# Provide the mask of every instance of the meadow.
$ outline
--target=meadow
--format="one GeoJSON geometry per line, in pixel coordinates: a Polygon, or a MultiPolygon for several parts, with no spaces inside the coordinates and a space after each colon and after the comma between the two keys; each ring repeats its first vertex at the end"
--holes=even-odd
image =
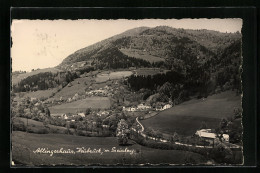
{"type": "Polygon", "coordinates": [[[18,94],[22,94],[24,98],[28,97],[40,99],[41,98],[48,98],[55,94],[56,93],[58,89],[56,88],[51,88],[53,89],[43,90],[34,91],[33,93],[33,91],[27,92],[22,92],[18,94]]]}
{"type": "Polygon", "coordinates": [[[213,128],[211,129],[217,128],[222,118],[226,118],[233,115],[234,108],[241,107],[241,96],[236,96],[235,92],[227,91],[222,93],[210,96],[208,98],[198,99],[194,99],[175,106],[159,113],[155,116],[141,121],[145,128],[151,128],[155,130],[159,130],[160,132],[168,134],[172,134],[176,132],[180,135],[186,136],[190,136],[194,134],[201,126],[204,121],[208,128],[213,128]]]}
{"type": "Polygon", "coordinates": [[[70,103],[65,103],[60,105],[56,105],[51,107],[49,107],[51,114],[60,113],[75,113],[78,111],[85,111],[87,107],[88,108],[98,109],[96,108],[105,109],[110,108],[110,99],[107,97],[88,97],[88,98],[80,100],[75,101],[70,103]]]}
{"type": "Polygon", "coordinates": [[[89,87],[91,83],[91,78],[89,77],[81,77],[83,78],[78,78],[71,82],[71,85],[68,85],[63,88],[58,92],[54,95],[55,96],[47,101],[50,101],[54,99],[60,99],[61,96],[64,99],[72,98],[76,93],[80,94],[85,93],[85,88],[89,87]]]}
{"type": "Polygon", "coordinates": [[[126,77],[132,75],[132,72],[130,71],[118,71],[114,72],[104,72],[100,74],[99,73],[95,79],[97,83],[105,82],[109,80],[110,79],[112,80],[116,79],[120,79],[124,77],[126,77]]]}
{"type": "Polygon", "coordinates": [[[164,73],[165,73],[169,70],[164,70],[161,72],[159,68],[140,68],[136,70],[137,75],[146,76],[151,75],[152,76],[163,72],[164,73]]]}
{"type": "Polygon", "coordinates": [[[148,61],[152,63],[153,62],[165,61],[164,59],[156,56],[150,55],[148,55],[145,51],[145,53],[139,50],[131,49],[120,49],[121,52],[126,55],[130,57],[133,57],[141,59],[148,61]]]}
{"type": "Polygon", "coordinates": [[[161,163],[176,164],[180,164],[192,162],[194,164],[204,164],[208,161],[201,155],[187,151],[173,150],[163,150],[148,148],[135,143],[136,142],[130,140],[128,146],[119,146],[115,137],[87,137],[57,134],[35,134],[17,131],[12,132],[12,159],[16,165],[14,166],[36,166],[47,165],[51,166],[66,165],[77,166],[81,165],[114,164],[137,164],[146,163],[157,164],[161,163]],[[44,148],[48,150],[56,150],[62,148],[65,150],[69,149],[75,151],[75,154],[60,154],[54,153],[53,155],[41,153],[33,153],[39,148],[44,148]],[[97,153],[77,153],[77,148],[81,148],[81,147],[93,149],[109,150],[110,152],[104,152],[103,154],[97,153]],[[113,147],[123,150],[127,148],[128,150],[133,151],[133,154],[121,152],[112,152],[111,153],[113,147]]]}

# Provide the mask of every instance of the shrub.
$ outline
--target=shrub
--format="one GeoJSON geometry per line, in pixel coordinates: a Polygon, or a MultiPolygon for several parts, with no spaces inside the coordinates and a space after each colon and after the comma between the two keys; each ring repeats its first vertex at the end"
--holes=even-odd
{"type": "Polygon", "coordinates": [[[40,128],[42,129],[39,129],[35,132],[38,134],[48,134],[49,132],[49,130],[45,128],[40,128]]]}
{"type": "Polygon", "coordinates": [[[13,131],[26,131],[26,128],[23,121],[19,120],[15,120],[12,125],[13,129],[13,131]]]}
{"type": "Polygon", "coordinates": [[[41,134],[45,134],[49,133],[49,130],[45,128],[40,128],[38,127],[36,128],[32,126],[28,126],[27,128],[27,132],[32,133],[41,134]]]}

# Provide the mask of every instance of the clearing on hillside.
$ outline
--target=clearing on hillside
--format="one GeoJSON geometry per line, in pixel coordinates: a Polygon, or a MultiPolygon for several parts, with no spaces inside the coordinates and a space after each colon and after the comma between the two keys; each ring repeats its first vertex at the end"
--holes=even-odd
{"type": "Polygon", "coordinates": [[[118,71],[114,72],[104,72],[100,74],[99,73],[95,79],[97,83],[105,82],[109,80],[109,79],[113,80],[114,79],[120,79],[124,77],[126,77],[132,75],[132,72],[130,71],[118,71]]]}
{"type": "Polygon", "coordinates": [[[136,70],[135,70],[137,75],[146,76],[151,75],[151,76],[161,73],[166,73],[167,71],[171,71],[169,70],[161,70],[158,68],[140,68],[136,70]]]}
{"type": "Polygon", "coordinates": [[[56,88],[51,88],[47,90],[40,90],[36,91],[32,92],[34,91],[26,92],[21,92],[21,94],[22,94],[24,98],[29,97],[40,99],[41,98],[48,98],[56,93],[58,89],[56,88]]]}
{"type": "Polygon", "coordinates": [[[17,163],[34,166],[41,165],[80,165],[103,164],[133,164],[150,163],[157,164],[162,163],[181,164],[186,163],[191,160],[193,164],[204,164],[207,162],[206,158],[199,154],[186,151],[174,150],[161,150],[149,148],[139,145],[132,141],[129,141],[129,146],[119,146],[116,137],[87,137],[58,134],[34,134],[17,131],[12,132],[12,159],[16,165],[17,163]],[[39,148],[44,148],[47,150],[61,150],[59,149],[67,150],[69,149],[74,151],[74,154],[60,154],[54,153],[53,155],[40,153],[33,153],[39,148]],[[79,153],[77,148],[81,148],[84,147],[87,151],[88,149],[94,150],[94,149],[103,151],[103,154],[97,153],[79,153]],[[111,152],[113,147],[117,150],[123,150],[128,149],[129,151],[133,151],[133,155],[128,152],[111,152]],[[105,153],[104,150],[110,151],[105,153]]]}
{"type": "Polygon", "coordinates": [[[70,103],[65,103],[63,104],[50,107],[49,108],[51,114],[61,113],[75,113],[78,111],[85,111],[87,107],[88,108],[92,108],[95,109],[99,108],[104,109],[110,108],[110,99],[107,97],[88,97],[88,98],[80,100],[75,101],[70,103]]]}
{"type": "Polygon", "coordinates": [[[85,94],[85,88],[89,87],[91,83],[91,78],[89,77],[81,77],[83,78],[78,78],[71,82],[71,84],[66,86],[60,90],[60,91],[55,94],[53,98],[48,100],[49,101],[53,100],[54,99],[60,99],[61,96],[64,99],[72,98],[76,93],[81,94],[79,95],[85,94]]]}
{"type": "Polygon", "coordinates": [[[134,57],[136,58],[145,60],[150,62],[150,63],[162,61],[166,61],[164,59],[156,56],[150,55],[148,53],[141,50],[135,49],[120,49],[121,52],[126,55],[130,57],[134,57]]]}
{"type": "Polygon", "coordinates": [[[227,91],[222,93],[210,96],[208,98],[200,99],[194,99],[175,106],[171,108],[161,112],[157,115],[147,119],[141,121],[145,128],[149,127],[155,130],[159,130],[160,132],[168,134],[172,134],[176,131],[179,135],[188,136],[193,135],[200,127],[203,121],[206,123],[208,128],[216,128],[221,120],[221,118],[225,118],[233,115],[234,108],[241,107],[241,96],[236,96],[236,93],[231,91],[227,91]]]}

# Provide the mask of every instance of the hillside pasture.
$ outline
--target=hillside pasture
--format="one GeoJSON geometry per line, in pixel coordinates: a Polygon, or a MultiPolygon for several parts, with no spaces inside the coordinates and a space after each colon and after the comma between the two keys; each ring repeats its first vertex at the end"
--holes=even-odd
{"type": "Polygon", "coordinates": [[[27,78],[27,77],[41,73],[49,72],[54,73],[58,73],[56,72],[62,71],[56,68],[44,68],[46,69],[41,69],[30,72],[25,73],[13,76],[12,77],[12,84],[15,85],[23,79],[27,78]]]}
{"type": "Polygon", "coordinates": [[[116,79],[120,79],[124,77],[126,77],[132,75],[132,72],[130,71],[118,71],[114,72],[104,72],[100,74],[99,73],[95,79],[97,83],[105,82],[109,80],[110,79],[112,80],[116,79]]]}
{"type": "Polygon", "coordinates": [[[166,73],[168,70],[159,71],[161,70],[157,68],[140,68],[136,70],[135,70],[137,75],[146,76],[151,75],[151,76],[161,73],[166,73]]]}
{"type": "Polygon", "coordinates": [[[58,92],[55,95],[52,99],[60,99],[61,96],[64,99],[72,98],[76,93],[81,94],[81,93],[85,93],[85,88],[89,87],[91,83],[91,78],[89,77],[81,77],[83,78],[78,78],[71,82],[71,85],[68,85],[63,88],[58,92]]]}
{"type": "Polygon", "coordinates": [[[149,55],[148,52],[143,52],[142,50],[132,49],[120,49],[121,52],[126,55],[130,57],[132,57],[145,60],[151,62],[151,63],[154,62],[165,61],[164,59],[157,56],[149,55]]]}
{"type": "Polygon", "coordinates": [[[176,131],[179,135],[188,136],[193,135],[200,127],[203,121],[206,123],[208,128],[216,128],[219,124],[222,118],[226,118],[233,115],[234,108],[241,107],[241,96],[236,96],[235,92],[228,91],[222,93],[211,96],[207,98],[201,99],[194,99],[175,106],[159,113],[155,116],[141,121],[145,128],[149,127],[155,130],[159,130],[160,132],[168,134],[172,134],[176,131]]]}
{"type": "Polygon", "coordinates": [[[21,92],[24,98],[26,97],[37,98],[37,99],[44,98],[48,98],[55,94],[57,92],[57,88],[51,88],[53,89],[44,90],[40,90],[32,92],[33,91],[27,92],[21,92]]]}
{"type": "Polygon", "coordinates": [[[188,159],[196,162],[193,164],[204,164],[208,161],[204,157],[198,154],[186,151],[174,150],[163,150],[148,148],[140,145],[130,140],[128,146],[119,146],[116,137],[87,137],[57,134],[34,134],[17,131],[12,133],[12,159],[16,165],[23,164],[22,166],[34,166],[47,165],[51,166],[66,165],[80,165],[103,164],[136,164],[147,163],[158,164],[163,163],[180,164],[187,163],[188,159]],[[101,155],[98,153],[77,153],[77,148],[80,148],[83,147],[87,150],[88,148],[92,149],[110,150],[114,147],[122,150],[126,149],[135,151],[132,155],[128,153],[117,152],[105,152],[101,155]],[[65,150],[69,149],[75,151],[75,154],[52,154],[54,155],[39,153],[33,153],[38,148],[44,148],[50,150],[58,150],[62,148],[65,150]]]}
{"type": "Polygon", "coordinates": [[[78,111],[85,111],[87,107],[88,108],[91,108],[96,109],[100,108],[101,109],[105,109],[110,108],[110,99],[107,97],[88,97],[88,98],[80,100],[75,101],[70,103],[65,103],[63,104],[50,107],[49,108],[51,114],[64,113],[75,113],[78,111]]]}

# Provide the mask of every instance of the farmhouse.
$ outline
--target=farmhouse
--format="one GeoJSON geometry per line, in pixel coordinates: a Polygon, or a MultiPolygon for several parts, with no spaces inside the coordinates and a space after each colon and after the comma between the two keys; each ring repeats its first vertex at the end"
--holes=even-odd
{"type": "Polygon", "coordinates": [[[166,104],[165,106],[164,104],[163,110],[171,108],[173,106],[170,104],[166,104]]]}
{"type": "MultiPolygon", "coordinates": [[[[211,145],[215,143],[216,142],[218,142],[217,134],[216,133],[212,133],[211,130],[212,129],[200,129],[202,130],[198,130],[195,134],[196,135],[202,139],[210,143],[211,145]]],[[[227,134],[223,134],[223,138],[222,140],[226,142],[229,142],[229,135],[227,134]]]]}
{"type": "Polygon", "coordinates": [[[88,92],[85,93],[89,96],[107,96],[108,92],[106,90],[98,89],[100,90],[95,90],[88,92]]]}
{"type": "Polygon", "coordinates": [[[136,108],[135,107],[131,107],[130,111],[133,111],[131,112],[136,111],[136,108]]]}
{"type": "Polygon", "coordinates": [[[80,117],[85,117],[85,114],[83,113],[79,113],[76,115],[82,116],[80,117]]]}
{"type": "Polygon", "coordinates": [[[109,125],[102,125],[103,128],[109,128],[109,125]]]}
{"type": "Polygon", "coordinates": [[[60,118],[62,118],[66,120],[70,118],[65,114],[64,114],[60,116],[62,117],[60,118]]]}
{"type": "Polygon", "coordinates": [[[163,110],[162,106],[157,106],[156,109],[156,111],[162,111],[163,110]]]}
{"type": "Polygon", "coordinates": [[[144,110],[151,109],[151,106],[147,106],[143,104],[139,104],[137,107],[138,110],[144,110]]]}
{"type": "Polygon", "coordinates": [[[37,98],[35,98],[31,97],[30,100],[31,102],[36,101],[37,101],[37,98]]]}
{"type": "Polygon", "coordinates": [[[100,116],[108,116],[109,114],[109,112],[107,111],[100,111],[102,112],[98,112],[97,115],[100,116]]]}
{"type": "Polygon", "coordinates": [[[131,107],[127,107],[123,106],[123,111],[131,111],[131,107]]]}

